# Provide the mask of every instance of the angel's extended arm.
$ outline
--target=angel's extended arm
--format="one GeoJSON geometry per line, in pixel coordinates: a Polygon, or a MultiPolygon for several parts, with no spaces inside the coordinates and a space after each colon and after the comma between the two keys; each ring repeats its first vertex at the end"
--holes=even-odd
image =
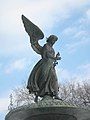
{"type": "Polygon", "coordinates": [[[30,37],[30,40],[31,46],[35,52],[41,55],[42,50],[42,46],[39,45],[38,41],[36,41],[32,43],[31,41],[33,41],[33,38],[30,37]]]}

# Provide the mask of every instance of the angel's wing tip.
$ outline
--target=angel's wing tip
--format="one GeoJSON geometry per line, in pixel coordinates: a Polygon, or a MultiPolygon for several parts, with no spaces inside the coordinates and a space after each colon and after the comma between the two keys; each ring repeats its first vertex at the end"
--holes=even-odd
{"type": "Polygon", "coordinates": [[[21,17],[22,18],[25,16],[22,14],[21,17]]]}
{"type": "Polygon", "coordinates": [[[22,19],[26,17],[22,14],[21,17],[22,19]]]}

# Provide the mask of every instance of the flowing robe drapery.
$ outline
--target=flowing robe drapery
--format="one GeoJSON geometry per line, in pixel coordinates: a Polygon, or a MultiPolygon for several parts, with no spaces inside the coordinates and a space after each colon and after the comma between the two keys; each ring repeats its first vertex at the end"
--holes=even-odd
{"type": "Polygon", "coordinates": [[[30,93],[38,94],[38,96],[43,97],[44,95],[48,95],[55,96],[53,95],[57,94],[58,90],[58,82],[56,74],[55,68],[53,64],[55,60],[54,58],[55,56],[55,52],[53,48],[48,44],[46,43],[42,48],[42,52],[41,57],[42,55],[42,59],[36,64],[31,72],[30,76],[29,76],[27,88],[28,88],[30,93]]]}

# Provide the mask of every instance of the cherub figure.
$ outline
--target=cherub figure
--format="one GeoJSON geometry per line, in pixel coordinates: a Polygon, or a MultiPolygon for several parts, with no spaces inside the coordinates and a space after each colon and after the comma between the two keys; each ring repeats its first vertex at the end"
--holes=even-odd
{"type": "Polygon", "coordinates": [[[55,69],[56,64],[59,63],[56,61],[61,59],[59,52],[58,52],[55,57],[55,52],[53,48],[54,43],[56,42],[58,38],[54,35],[50,35],[47,39],[46,44],[43,45],[45,46],[40,46],[38,42],[39,40],[44,38],[44,35],[42,31],[34,24],[23,15],[22,14],[22,18],[24,25],[26,31],[30,37],[30,42],[32,47],[35,52],[41,55],[41,61],[40,59],[34,67],[28,79],[27,89],[28,89],[30,94],[33,93],[34,93],[35,96],[35,100],[33,101],[37,102],[38,100],[38,96],[43,97],[46,95],[50,96],[56,99],[60,99],[58,95],[59,88],[58,83],[57,77],[55,69]]]}

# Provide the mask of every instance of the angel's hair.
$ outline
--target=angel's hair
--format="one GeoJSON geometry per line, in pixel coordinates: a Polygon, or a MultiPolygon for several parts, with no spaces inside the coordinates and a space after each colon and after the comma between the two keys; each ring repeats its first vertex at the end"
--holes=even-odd
{"type": "Polygon", "coordinates": [[[46,42],[51,42],[52,40],[57,41],[58,37],[54,35],[51,35],[47,38],[46,42]]]}

